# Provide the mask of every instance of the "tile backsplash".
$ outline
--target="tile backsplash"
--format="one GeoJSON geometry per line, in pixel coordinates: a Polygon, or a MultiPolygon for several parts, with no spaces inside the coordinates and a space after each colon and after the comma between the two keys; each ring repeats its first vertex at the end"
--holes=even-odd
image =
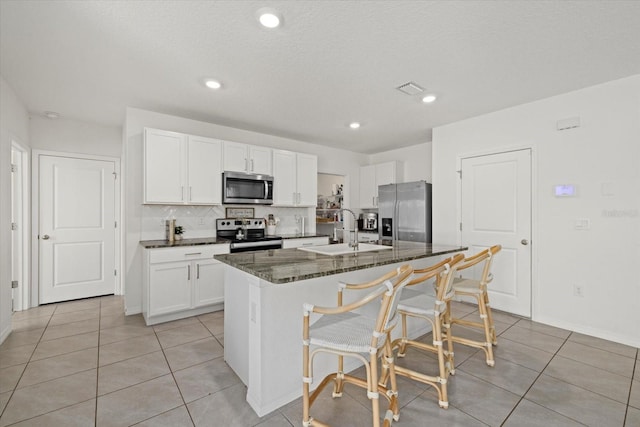
{"type": "MultiPolygon", "coordinates": [[[[225,206],[185,206],[163,205],[144,205],[142,209],[141,228],[141,240],[165,239],[165,221],[169,219],[176,219],[176,224],[185,227],[184,238],[212,237],[216,234],[216,218],[225,218],[225,206]]],[[[275,231],[279,234],[292,234],[297,232],[296,216],[306,216],[306,233],[315,232],[315,210],[311,208],[291,208],[264,206],[250,206],[255,209],[255,218],[266,218],[270,213],[281,220],[275,231]]]]}

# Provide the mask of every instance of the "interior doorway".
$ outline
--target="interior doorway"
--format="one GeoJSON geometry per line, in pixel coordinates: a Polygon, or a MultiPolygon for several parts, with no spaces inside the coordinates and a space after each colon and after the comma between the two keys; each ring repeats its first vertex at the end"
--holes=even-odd
{"type": "Polygon", "coordinates": [[[109,157],[34,151],[33,155],[34,185],[34,235],[34,263],[37,267],[37,299],[40,304],[118,293],[118,270],[119,251],[118,247],[119,187],[116,182],[119,171],[119,159],[109,157]]]}
{"type": "Polygon", "coordinates": [[[29,260],[29,237],[30,233],[29,226],[29,171],[28,150],[16,141],[12,141],[11,148],[11,235],[12,242],[11,251],[12,311],[21,311],[29,308],[30,271],[29,260]]]}
{"type": "MultiPolygon", "coordinates": [[[[502,245],[502,251],[497,255],[492,267],[494,279],[488,287],[492,307],[526,317],[531,317],[531,308],[532,280],[531,276],[532,254],[531,250],[532,202],[531,149],[525,149],[470,157],[461,159],[461,193],[460,232],[462,245],[468,246],[471,254],[496,244],[502,245]]],[[[469,274],[479,278],[480,270],[474,268],[469,274]]]]}

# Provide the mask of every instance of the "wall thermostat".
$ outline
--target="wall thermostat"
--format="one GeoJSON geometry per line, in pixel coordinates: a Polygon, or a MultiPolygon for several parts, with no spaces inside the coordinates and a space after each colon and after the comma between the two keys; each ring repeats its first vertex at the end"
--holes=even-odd
{"type": "Polygon", "coordinates": [[[554,195],[557,197],[572,197],[576,196],[576,186],[574,185],[570,185],[564,184],[566,185],[556,185],[554,188],[554,195]]]}

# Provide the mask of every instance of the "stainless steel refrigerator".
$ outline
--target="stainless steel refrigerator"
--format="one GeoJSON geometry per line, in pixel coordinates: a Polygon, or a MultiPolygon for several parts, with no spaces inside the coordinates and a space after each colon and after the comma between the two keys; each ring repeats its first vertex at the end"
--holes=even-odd
{"type": "Polygon", "coordinates": [[[424,181],[384,185],[378,187],[379,238],[383,240],[399,240],[432,243],[432,185],[424,181]]]}

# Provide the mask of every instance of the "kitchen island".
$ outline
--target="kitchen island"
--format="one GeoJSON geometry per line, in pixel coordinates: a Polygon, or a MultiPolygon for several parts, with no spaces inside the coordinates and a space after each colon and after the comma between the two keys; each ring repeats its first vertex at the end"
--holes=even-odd
{"type": "MultiPolygon", "coordinates": [[[[215,259],[225,264],[224,358],[247,387],[247,401],[259,416],[263,416],[300,396],[302,391],[302,303],[326,306],[336,306],[338,282],[358,283],[374,279],[403,264],[409,263],[416,268],[423,268],[433,264],[450,254],[466,250],[464,247],[410,242],[378,242],[389,247],[381,250],[332,256],[296,249],[269,250],[221,255],[216,255],[215,259]]],[[[336,358],[325,354],[316,357],[313,376],[318,380],[336,369],[336,358]]],[[[410,324],[410,335],[416,337],[430,331],[423,324],[410,324]]],[[[345,359],[345,371],[358,367],[357,360],[345,359]]],[[[345,304],[364,295],[345,293],[345,304]]],[[[311,321],[318,320],[312,316],[311,321]]]]}

